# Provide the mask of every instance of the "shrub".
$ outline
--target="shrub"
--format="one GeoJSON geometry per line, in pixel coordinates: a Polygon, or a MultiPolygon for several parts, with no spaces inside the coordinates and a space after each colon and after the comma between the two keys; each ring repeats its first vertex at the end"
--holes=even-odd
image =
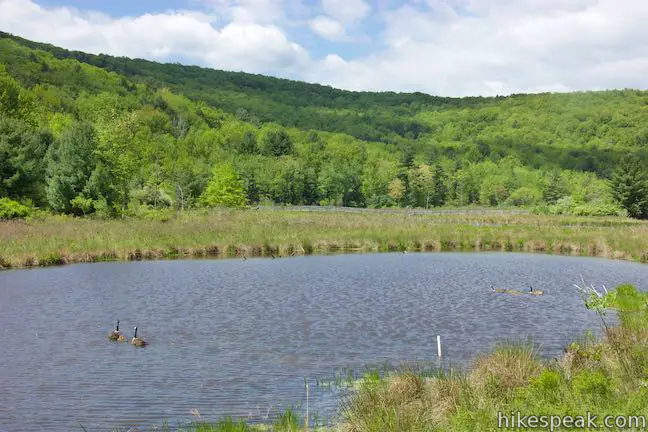
{"type": "Polygon", "coordinates": [[[545,403],[557,403],[563,397],[566,386],[566,380],[559,370],[552,368],[546,368],[537,376],[530,379],[530,386],[519,388],[515,393],[517,401],[522,403],[534,405],[542,405],[545,403]]]}
{"type": "Polygon", "coordinates": [[[95,210],[95,215],[101,218],[109,218],[115,216],[115,209],[110,206],[105,198],[101,198],[98,200],[93,201],[93,206],[95,210]]]}
{"type": "Polygon", "coordinates": [[[531,379],[531,383],[533,387],[543,392],[550,393],[556,392],[559,388],[561,384],[562,380],[561,376],[558,372],[553,370],[545,369],[540,375],[536,377],[531,379]]]}
{"type": "Polygon", "coordinates": [[[617,216],[628,217],[628,211],[615,204],[595,203],[588,203],[575,206],[572,211],[571,215],[578,216],[617,216]]]}
{"type": "Polygon", "coordinates": [[[549,213],[556,215],[571,215],[574,210],[576,206],[574,199],[570,196],[565,196],[557,201],[556,204],[549,207],[549,213]]]}
{"type": "Polygon", "coordinates": [[[24,218],[30,215],[32,209],[16,201],[12,200],[8,198],[0,198],[0,219],[15,219],[24,218]]]}
{"type": "Polygon", "coordinates": [[[587,370],[583,370],[575,376],[572,381],[572,386],[576,394],[582,397],[586,397],[599,399],[600,398],[604,400],[611,394],[611,380],[600,370],[591,371],[587,370]]]}
{"type": "Polygon", "coordinates": [[[125,213],[128,216],[159,222],[167,222],[175,216],[175,211],[171,208],[164,208],[156,209],[149,205],[144,204],[140,204],[136,201],[131,201],[125,213]]]}
{"type": "Polygon", "coordinates": [[[163,187],[154,188],[149,186],[142,187],[144,188],[132,190],[130,193],[131,201],[136,201],[141,204],[148,205],[152,207],[172,207],[173,201],[171,197],[163,187]]]}
{"type": "Polygon", "coordinates": [[[536,207],[535,212],[548,214],[559,215],[588,216],[614,216],[627,217],[628,213],[626,210],[615,204],[600,202],[577,203],[572,196],[567,196],[558,200],[554,205],[546,207],[536,207]]]}
{"type": "Polygon", "coordinates": [[[645,294],[639,292],[633,284],[621,284],[614,291],[608,294],[608,304],[616,309],[621,323],[621,332],[617,336],[621,336],[632,339],[630,345],[634,345],[636,341],[645,339],[648,328],[648,315],[646,315],[646,298],[645,294]]]}
{"type": "Polygon", "coordinates": [[[537,203],[542,200],[542,193],[539,189],[535,188],[527,187],[520,187],[511,193],[506,202],[510,205],[517,206],[526,206],[533,205],[537,203]]]}
{"type": "Polygon", "coordinates": [[[92,199],[84,196],[83,194],[80,194],[72,200],[71,200],[70,204],[72,205],[72,209],[80,211],[84,215],[94,212],[94,204],[92,199]]]}

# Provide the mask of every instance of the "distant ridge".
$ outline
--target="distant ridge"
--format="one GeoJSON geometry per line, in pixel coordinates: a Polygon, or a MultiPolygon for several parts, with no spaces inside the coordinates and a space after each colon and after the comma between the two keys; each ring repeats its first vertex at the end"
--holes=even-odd
{"type": "Polygon", "coordinates": [[[276,121],[288,126],[303,128],[344,132],[361,139],[383,142],[386,133],[394,132],[403,137],[417,137],[420,132],[427,129],[422,124],[402,117],[410,117],[423,110],[474,106],[489,100],[501,99],[480,97],[457,98],[433,96],[419,92],[409,93],[383,92],[361,92],[337,89],[330,86],[243,72],[226,71],[197,66],[187,66],[176,63],[160,63],[148,60],[72,51],[51,44],[31,41],[5,32],[0,32],[0,39],[10,39],[26,47],[47,52],[59,59],[72,59],[123,75],[135,81],[155,87],[170,87],[193,99],[205,101],[211,105],[232,113],[243,108],[254,113],[261,121],[276,121]],[[341,127],[341,123],[348,122],[349,114],[362,117],[361,123],[369,122],[373,127],[341,127]],[[322,108],[351,110],[343,114],[323,112],[322,108]]]}
{"type": "Polygon", "coordinates": [[[305,131],[322,131],[345,134],[364,141],[384,143],[388,152],[405,152],[420,155],[421,159],[431,162],[440,158],[461,159],[462,163],[489,160],[495,162],[507,156],[515,157],[524,165],[535,168],[549,167],[590,172],[606,177],[620,157],[628,153],[635,153],[643,160],[648,160],[648,92],[632,89],[565,93],[518,94],[509,96],[456,98],[434,96],[422,93],[362,92],[335,89],[329,86],[242,72],[225,71],[193,66],[72,51],[49,44],[32,41],[0,31],[0,63],[4,63],[11,75],[28,88],[42,81],[57,86],[69,86],[94,92],[103,90],[102,81],[70,82],[71,77],[48,75],[44,59],[50,56],[57,60],[75,61],[113,73],[126,91],[133,91],[135,83],[153,89],[168,88],[180,95],[222,110],[245,122],[259,125],[271,122],[305,131]],[[35,60],[41,63],[41,71],[33,70],[35,60]]]}

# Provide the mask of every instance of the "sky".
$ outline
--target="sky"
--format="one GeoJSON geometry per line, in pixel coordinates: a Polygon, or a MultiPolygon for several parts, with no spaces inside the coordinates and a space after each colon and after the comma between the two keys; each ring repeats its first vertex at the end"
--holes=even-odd
{"type": "Polygon", "coordinates": [[[107,1],[73,0],[0,0],[0,30],[33,40],[82,51],[204,66],[219,69],[249,72],[314,82],[351,90],[423,92],[443,96],[490,96],[517,93],[557,92],[619,88],[648,89],[648,1],[644,0],[157,0],[115,0],[107,1]]]}

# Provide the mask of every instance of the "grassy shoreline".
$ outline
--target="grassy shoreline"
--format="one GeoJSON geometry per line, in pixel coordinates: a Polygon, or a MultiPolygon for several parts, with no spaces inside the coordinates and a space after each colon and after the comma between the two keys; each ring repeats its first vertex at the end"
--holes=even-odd
{"type": "Polygon", "coordinates": [[[282,256],[321,254],[340,252],[430,251],[500,251],[533,252],[600,257],[648,262],[648,222],[612,217],[606,218],[533,215],[501,212],[479,214],[474,212],[425,214],[405,211],[384,213],[378,212],[345,212],[341,211],[311,212],[291,208],[270,211],[262,209],[196,211],[149,219],[122,219],[108,220],[52,216],[26,221],[0,221],[0,269],[35,267],[87,262],[166,259],[175,258],[282,256]]]}

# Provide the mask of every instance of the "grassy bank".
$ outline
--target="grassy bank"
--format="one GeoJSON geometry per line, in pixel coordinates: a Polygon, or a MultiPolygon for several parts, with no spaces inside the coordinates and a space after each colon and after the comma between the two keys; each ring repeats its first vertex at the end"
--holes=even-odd
{"type": "Polygon", "coordinates": [[[280,256],[339,252],[420,251],[520,251],[595,256],[648,262],[648,223],[621,218],[606,218],[547,216],[501,213],[432,214],[364,212],[310,212],[289,210],[216,210],[208,212],[187,212],[166,218],[105,220],[53,216],[27,221],[0,221],[0,268],[16,268],[111,260],[135,260],[185,257],[280,256]]]}
{"type": "MultiPolygon", "coordinates": [[[[541,360],[532,346],[509,344],[498,346],[493,352],[477,357],[470,372],[442,374],[432,377],[423,377],[406,372],[384,379],[376,378],[366,382],[351,400],[345,412],[345,421],[340,427],[344,432],[471,431],[493,431],[505,425],[504,420],[499,421],[499,412],[508,417],[509,430],[533,430],[533,427],[512,428],[511,414],[519,412],[528,416],[583,416],[589,413],[597,416],[597,426],[603,430],[646,430],[642,418],[622,417],[610,419],[612,427],[605,427],[605,416],[648,416],[648,311],[645,295],[639,293],[631,286],[626,285],[618,288],[613,295],[620,319],[619,327],[606,328],[604,339],[597,341],[589,337],[570,345],[561,359],[541,360]]],[[[551,427],[539,427],[540,431],[551,427]]],[[[571,428],[555,428],[562,431],[571,428]]]]}

